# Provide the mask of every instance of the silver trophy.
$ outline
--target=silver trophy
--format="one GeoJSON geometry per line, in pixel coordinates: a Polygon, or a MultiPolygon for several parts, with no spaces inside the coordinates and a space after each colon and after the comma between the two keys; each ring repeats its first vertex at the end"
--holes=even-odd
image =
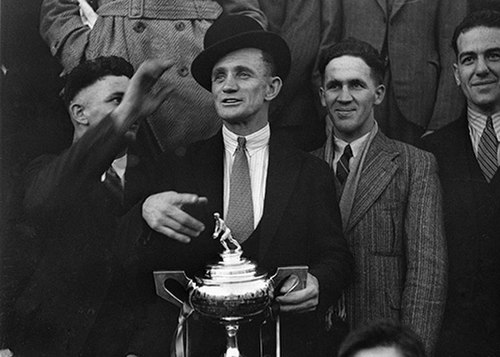
{"type": "Polygon", "coordinates": [[[237,335],[239,324],[248,321],[263,314],[271,305],[274,295],[274,287],[286,278],[292,274],[298,275],[303,287],[308,268],[303,266],[278,268],[276,274],[269,278],[266,272],[258,270],[255,263],[242,257],[243,252],[239,243],[232,237],[231,232],[218,213],[214,213],[215,229],[213,235],[213,239],[219,239],[224,249],[220,255],[221,260],[215,264],[207,266],[203,277],[195,277],[194,280],[189,279],[183,271],[155,271],[154,275],[157,294],[164,299],[183,308],[187,306],[197,312],[202,316],[216,321],[224,325],[226,330],[227,344],[223,357],[243,357],[238,348],[237,335]],[[188,293],[188,301],[181,301],[169,290],[165,286],[165,282],[170,279],[174,280],[181,284],[188,293]]]}

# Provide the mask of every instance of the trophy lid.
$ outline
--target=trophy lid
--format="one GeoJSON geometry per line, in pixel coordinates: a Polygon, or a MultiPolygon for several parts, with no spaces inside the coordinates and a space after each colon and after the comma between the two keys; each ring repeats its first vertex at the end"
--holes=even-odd
{"type": "Polygon", "coordinates": [[[241,257],[241,251],[239,252],[225,252],[221,254],[222,260],[215,264],[208,265],[205,274],[202,280],[205,284],[214,285],[248,282],[267,278],[267,274],[258,268],[256,263],[250,260],[241,257]]]}
{"type": "Polygon", "coordinates": [[[216,222],[215,230],[213,236],[214,239],[219,239],[221,244],[225,249],[220,255],[222,259],[215,264],[208,265],[203,278],[199,279],[205,284],[210,285],[216,285],[248,282],[265,279],[268,274],[257,268],[256,263],[247,259],[242,257],[243,252],[239,243],[231,236],[231,231],[220,217],[219,213],[215,213],[214,218],[216,222]]]}

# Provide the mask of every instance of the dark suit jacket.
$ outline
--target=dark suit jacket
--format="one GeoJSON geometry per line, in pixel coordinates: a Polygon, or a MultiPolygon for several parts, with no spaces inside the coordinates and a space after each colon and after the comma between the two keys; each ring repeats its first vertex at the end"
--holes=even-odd
{"type": "MultiPolygon", "coordinates": [[[[339,295],[350,279],[352,259],[342,235],[338,206],[334,200],[335,192],[331,171],[323,162],[301,151],[280,146],[271,136],[268,175],[263,216],[256,230],[260,234],[255,241],[255,234],[245,242],[252,245],[245,255],[256,260],[260,266],[272,272],[277,266],[308,265],[311,273],[319,280],[321,305],[331,304],[339,295]]],[[[181,192],[192,193],[208,197],[208,205],[197,209],[185,208],[205,224],[206,230],[202,235],[186,245],[165,237],[144,227],[140,213],[141,203],[136,208],[135,219],[128,219],[128,235],[135,238],[131,243],[135,256],[129,256],[129,266],[134,267],[139,289],[144,292],[145,310],[151,309],[156,304],[163,309],[172,309],[169,303],[154,297],[155,291],[152,281],[152,270],[186,270],[190,275],[202,269],[209,261],[217,260],[221,245],[210,237],[214,227],[213,212],[222,212],[223,182],[223,145],[221,132],[217,136],[189,147],[184,157],[171,157],[156,163],[154,167],[145,168],[154,171],[152,192],[160,192],[171,189],[181,192]]],[[[302,356],[315,354],[314,338],[318,331],[310,328],[311,314],[289,316],[289,323],[284,322],[283,345],[286,350],[285,356],[302,356]]],[[[141,355],[154,356],[168,353],[169,341],[177,322],[176,308],[162,320],[156,316],[157,325],[150,319],[148,324],[154,332],[143,334],[141,346],[131,350],[141,355]],[[152,346],[144,338],[151,337],[156,332],[156,346],[152,346]],[[163,341],[163,351],[158,345],[159,341],[163,341]]]]}
{"type": "Polygon", "coordinates": [[[47,155],[34,160],[26,170],[26,182],[24,205],[30,220],[37,230],[35,238],[42,247],[34,273],[15,305],[15,319],[9,346],[18,356],[59,356],[64,357],[80,355],[108,289],[114,264],[111,251],[120,205],[100,181],[102,173],[108,168],[119,151],[125,147],[125,143],[114,129],[111,122],[105,119],[100,124],[90,130],[77,142],[59,156],[47,155]]]}
{"type": "Polygon", "coordinates": [[[462,96],[453,79],[452,64],[455,60],[455,56],[450,46],[453,30],[467,13],[467,0],[393,0],[392,12],[388,12],[386,0],[342,0],[343,29],[343,37],[354,37],[368,42],[379,51],[383,52],[384,42],[387,38],[387,51],[392,78],[392,83],[398,107],[407,120],[423,128],[435,130],[447,124],[452,120],[459,116],[463,103],[462,96]]]}
{"type": "Polygon", "coordinates": [[[500,281],[500,176],[498,172],[488,185],[482,174],[472,148],[465,113],[460,119],[424,139],[424,147],[433,153],[438,161],[444,196],[444,214],[449,256],[449,286],[446,310],[437,352],[439,356],[498,356],[500,349],[500,297],[499,293],[500,281]]]}
{"type": "Polygon", "coordinates": [[[435,159],[427,153],[414,147],[388,138],[380,130],[373,140],[366,156],[349,218],[344,233],[355,260],[355,271],[354,282],[347,290],[346,298],[347,316],[351,328],[357,328],[370,321],[383,318],[394,319],[408,325],[421,336],[428,352],[433,350],[443,314],[446,295],[447,257],[441,206],[441,195],[435,159]]]}

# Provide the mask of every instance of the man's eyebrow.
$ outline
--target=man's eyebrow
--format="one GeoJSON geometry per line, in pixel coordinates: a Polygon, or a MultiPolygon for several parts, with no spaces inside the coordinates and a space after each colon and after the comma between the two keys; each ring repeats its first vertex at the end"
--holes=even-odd
{"type": "Polygon", "coordinates": [[[492,47],[494,48],[490,48],[486,49],[485,53],[498,52],[500,52],[500,47],[492,47]]]}
{"type": "Polygon", "coordinates": [[[123,97],[125,93],[125,91],[116,91],[109,94],[109,95],[105,97],[105,100],[108,100],[113,98],[117,96],[123,97]]]}
{"type": "Polygon", "coordinates": [[[474,56],[474,57],[478,55],[473,51],[466,51],[464,52],[459,53],[459,54],[458,58],[461,59],[464,57],[469,56],[474,56]]]}

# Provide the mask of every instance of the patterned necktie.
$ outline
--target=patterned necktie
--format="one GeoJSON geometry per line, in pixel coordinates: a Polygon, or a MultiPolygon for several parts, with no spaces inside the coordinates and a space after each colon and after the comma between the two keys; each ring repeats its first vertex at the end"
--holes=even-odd
{"type": "Polygon", "coordinates": [[[120,177],[111,165],[105,173],[105,177],[103,183],[108,190],[109,190],[112,195],[120,204],[123,203],[124,197],[123,188],[120,177]]]}
{"type": "Polygon", "coordinates": [[[254,229],[254,222],[253,207],[250,177],[248,163],[246,155],[246,139],[243,137],[238,137],[238,147],[236,148],[234,161],[230,179],[230,194],[226,224],[231,229],[233,237],[240,243],[244,241],[250,236],[254,229]]]}
{"type": "Polygon", "coordinates": [[[348,176],[350,170],[349,169],[349,161],[350,159],[353,155],[350,145],[347,145],[344,150],[344,151],[337,164],[336,175],[338,179],[342,186],[344,184],[348,176]]]}
{"type": "Polygon", "coordinates": [[[486,126],[481,136],[478,148],[478,162],[484,176],[489,183],[497,171],[498,165],[498,159],[497,155],[498,141],[495,131],[493,127],[492,117],[490,115],[487,119],[486,126]]]}

